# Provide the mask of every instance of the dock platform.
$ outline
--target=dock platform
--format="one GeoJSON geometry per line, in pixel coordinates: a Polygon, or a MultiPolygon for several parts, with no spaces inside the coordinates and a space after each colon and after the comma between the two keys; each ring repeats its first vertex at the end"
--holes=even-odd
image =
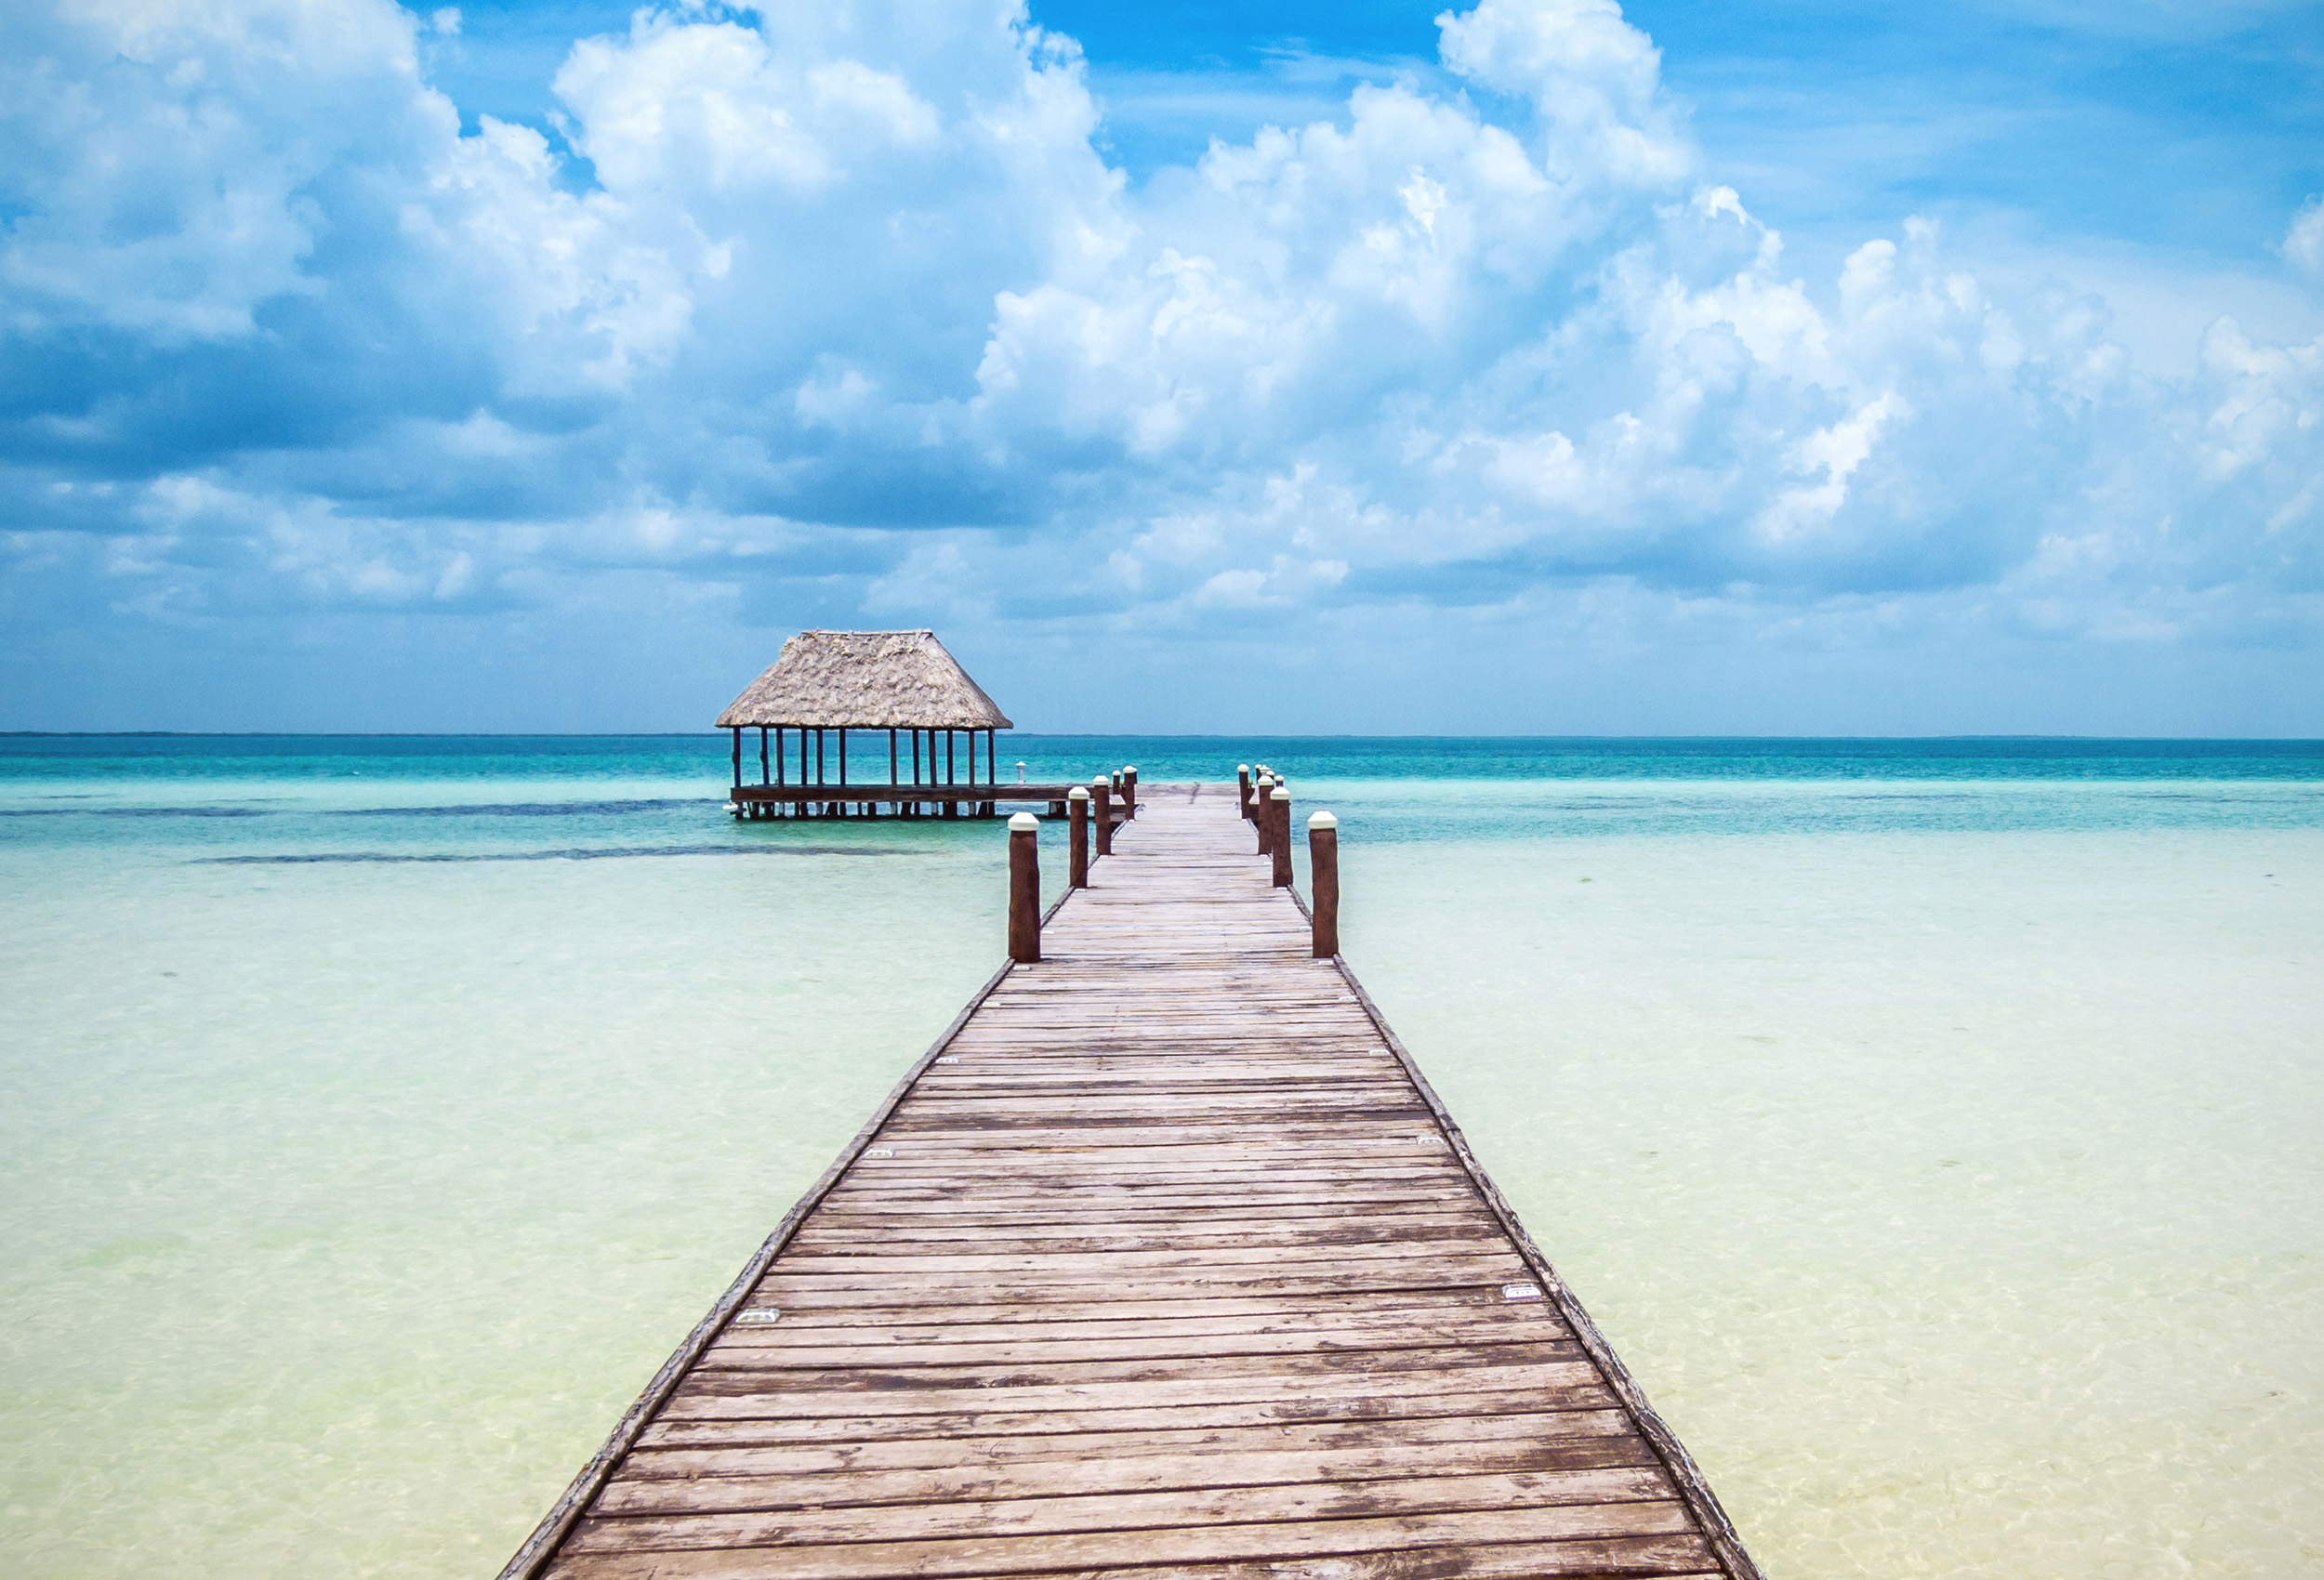
{"type": "Polygon", "coordinates": [[[1311,959],[1309,926],[1290,890],[1274,888],[1231,787],[1152,786],[1091,879],[1050,915],[1039,962],[1005,967],[958,1017],[693,1332],[507,1569],[503,1580],[887,1580],[891,1577],[1077,1576],[1099,1580],[1442,1580],[1457,1576],[1758,1576],[1700,1474],[1514,1218],[1424,1080],[1340,961],[1311,959]]]}

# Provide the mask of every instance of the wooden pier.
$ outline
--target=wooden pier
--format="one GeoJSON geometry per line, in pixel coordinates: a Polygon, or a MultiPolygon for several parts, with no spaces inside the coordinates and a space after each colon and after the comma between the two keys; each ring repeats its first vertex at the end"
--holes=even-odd
{"type": "Polygon", "coordinates": [[[1116,1580],[1434,1580],[1456,1576],[1758,1576],[1701,1477],[1513,1218],[1435,1098],[1340,961],[1310,958],[1310,928],[1290,890],[1274,887],[1233,789],[1149,786],[1113,851],[1046,921],[1038,963],[1003,967],[700,1323],[504,1573],[504,1580],[883,1580],[887,1577],[1076,1576],[1116,1580]]]}
{"type": "Polygon", "coordinates": [[[888,784],[879,783],[845,784],[835,783],[783,785],[742,783],[729,791],[729,804],[741,817],[808,815],[877,817],[884,806],[894,816],[964,816],[990,818],[1002,807],[1044,808],[1050,816],[1064,816],[1065,798],[1076,786],[1060,783],[888,784]]]}

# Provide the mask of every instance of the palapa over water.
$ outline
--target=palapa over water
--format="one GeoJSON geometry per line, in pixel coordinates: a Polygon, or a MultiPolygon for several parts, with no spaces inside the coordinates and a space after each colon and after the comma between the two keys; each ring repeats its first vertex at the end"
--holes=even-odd
{"type": "Polygon", "coordinates": [[[786,640],[776,662],[739,695],[717,721],[717,728],[891,729],[989,731],[1014,727],[929,629],[900,631],[805,631],[786,640]]]}

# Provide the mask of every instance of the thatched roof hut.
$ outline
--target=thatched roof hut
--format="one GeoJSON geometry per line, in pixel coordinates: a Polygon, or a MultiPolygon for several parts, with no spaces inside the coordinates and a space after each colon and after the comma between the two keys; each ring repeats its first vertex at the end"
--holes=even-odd
{"type": "Polygon", "coordinates": [[[901,631],[805,631],[786,641],[776,663],[747,687],[717,720],[718,729],[763,728],[986,731],[1014,727],[929,629],[901,631]]]}

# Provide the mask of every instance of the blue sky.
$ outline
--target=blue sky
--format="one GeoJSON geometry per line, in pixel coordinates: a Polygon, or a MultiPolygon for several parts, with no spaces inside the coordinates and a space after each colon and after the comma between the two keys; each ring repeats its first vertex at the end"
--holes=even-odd
{"type": "Polygon", "coordinates": [[[409,11],[374,0],[12,4],[1,86],[0,728],[606,730],[697,727],[801,626],[934,625],[1028,729],[1296,731],[2324,733],[2324,19],[2314,5],[2049,2],[1936,7],[1491,0],[1459,12],[1383,4],[1143,7],[906,0],[761,11],[515,4],[409,11]]]}

